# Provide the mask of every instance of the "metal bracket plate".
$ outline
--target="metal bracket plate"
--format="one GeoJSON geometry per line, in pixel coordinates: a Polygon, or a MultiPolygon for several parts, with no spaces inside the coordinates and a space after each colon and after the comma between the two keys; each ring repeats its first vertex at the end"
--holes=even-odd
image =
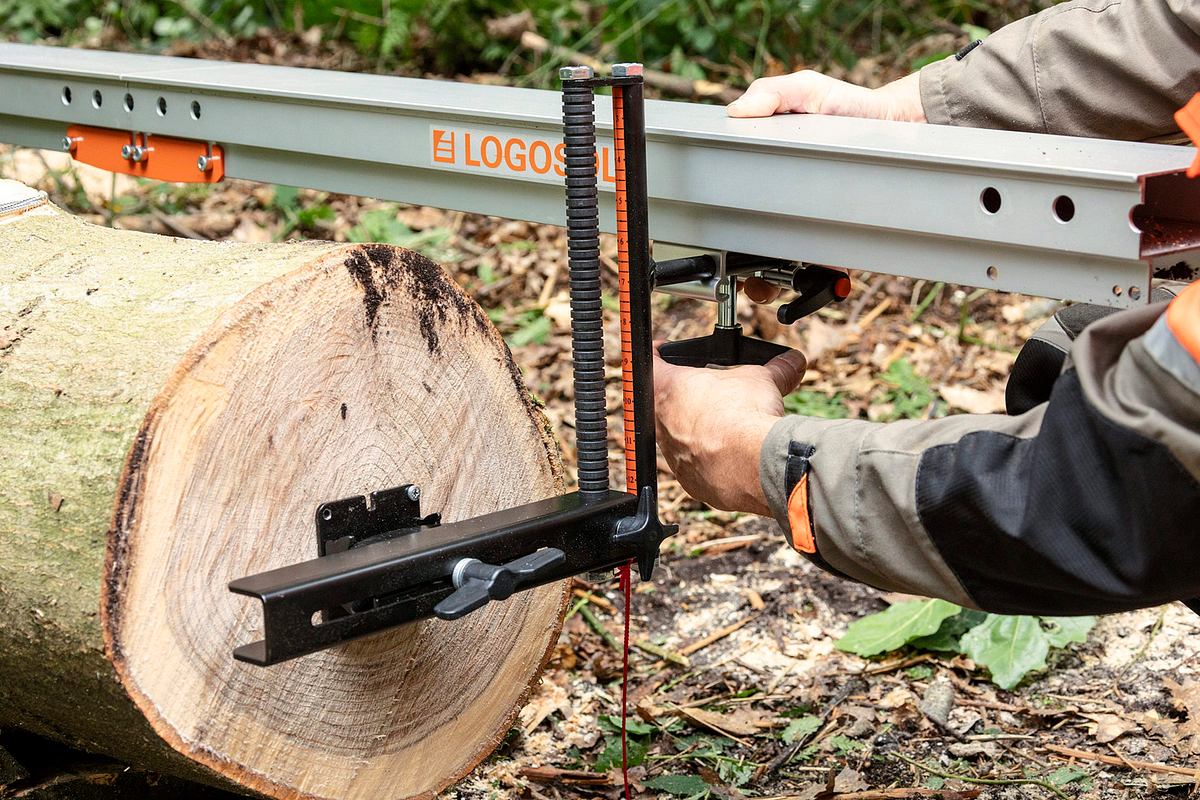
{"type": "Polygon", "coordinates": [[[77,161],[112,172],[165,181],[195,183],[215,183],[221,181],[225,173],[222,146],[204,142],[147,133],[131,133],[127,131],[70,124],[63,142],[64,149],[77,161]]]}
{"type": "Polygon", "coordinates": [[[316,510],[316,528],[319,557],[342,552],[361,545],[394,538],[423,528],[440,525],[440,514],[435,513],[422,518],[420,511],[420,489],[413,483],[393,488],[323,503],[316,510]]]}

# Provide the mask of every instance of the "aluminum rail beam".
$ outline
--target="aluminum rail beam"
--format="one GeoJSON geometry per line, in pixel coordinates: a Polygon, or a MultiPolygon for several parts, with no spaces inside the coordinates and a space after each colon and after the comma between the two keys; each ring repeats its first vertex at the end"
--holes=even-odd
{"type": "MultiPolygon", "coordinates": [[[[1200,246],[1200,185],[1181,176],[1196,150],[1171,146],[817,116],[784,116],[761,120],[729,120],[718,106],[650,100],[646,107],[651,231],[657,240],[1112,305],[1126,305],[1149,296],[1150,269],[1188,260],[1200,246]]],[[[292,185],[561,225],[562,191],[555,150],[561,140],[558,92],[292,68],[0,43],[0,142],[59,150],[67,123],[210,141],[224,146],[226,176],[292,185]]],[[[611,121],[607,102],[597,103],[603,221],[612,219],[611,121]]]]}

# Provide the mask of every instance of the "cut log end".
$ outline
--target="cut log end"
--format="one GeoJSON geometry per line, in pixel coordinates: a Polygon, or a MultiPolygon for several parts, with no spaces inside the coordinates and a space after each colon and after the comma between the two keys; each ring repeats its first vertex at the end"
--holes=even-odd
{"type": "MultiPolygon", "coordinates": [[[[407,483],[422,487],[422,507],[453,521],[547,497],[563,490],[557,452],[503,342],[482,312],[434,262],[392,246],[316,246],[310,255],[233,304],[222,307],[173,367],[133,431],[117,486],[100,586],[103,647],[122,687],[156,732],[172,749],[242,787],[275,797],[394,798],[431,795],[465,774],[500,742],[557,638],[565,597],[562,583],[527,591],[454,622],[421,621],[266,669],[234,661],[234,647],[262,637],[260,604],[227,591],[230,580],[317,556],[313,513],[318,503],[407,483]]],[[[223,245],[187,245],[212,252],[223,245]]],[[[178,251],[150,256],[180,259],[178,251]]]]}
{"type": "Polygon", "coordinates": [[[536,414],[514,387],[508,354],[486,318],[437,265],[411,252],[372,244],[336,252],[257,291],[225,315],[190,352],[151,408],[126,463],[107,561],[104,627],[108,649],[125,686],[161,736],[186,755],[265,794],[348,798],[430,794],[470,770],[501,738],[555,638],[563,594],[560,585],[525,593],[454,623],[423,621],[267,669],[233,661],[232,648],[260,636],[255,605],[225,588],[235,578],[316,557],[315,503],[407,483],[421,486],[424,506],[452,521],[547,496],[557,488],[557,473],[536,414]]]}

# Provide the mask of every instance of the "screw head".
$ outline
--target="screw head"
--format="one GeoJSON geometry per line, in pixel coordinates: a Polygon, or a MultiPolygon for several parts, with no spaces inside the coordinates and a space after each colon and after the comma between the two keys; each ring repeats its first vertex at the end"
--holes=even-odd
{"type": "Polygon", "coordinates": [[[73,148],[73,143],[70,137],[64,136],[62,140],[62,148],[64,152],[70,152],[73,148]]]}
{"type": "Polygon", "coordinates": [[[612,65],[612,75],[615,77],[627,77],[643,75],[644,69],[642,63],[630,62],[625,63],[620,63],[612,65]]]}
{"type": "Polygon", "coordinates": [[[581,80],[593,78],[593,71],[591,67],[583,66],[566,66],[559,69],[559,76],[561,80],[581,80]]]}
{"type": "Polygon", "coordinates": [[[407,497],[412,501],[418,501],[421,495],[421,492],[418,486],[414,485],[410,485],[406,491],[407,497]]]}
{"type": "Polygon", "coordinates": [[[121,147],[121,156],[128,160],[133,160],[133,146],[128,144],[121,147]]]}
{"type": "Polygon", "coordinates": [[[196,164],[200,172],[208,172],[210,164],[209,160],[207,156],[202,155],[198,157],[196,164]]]}

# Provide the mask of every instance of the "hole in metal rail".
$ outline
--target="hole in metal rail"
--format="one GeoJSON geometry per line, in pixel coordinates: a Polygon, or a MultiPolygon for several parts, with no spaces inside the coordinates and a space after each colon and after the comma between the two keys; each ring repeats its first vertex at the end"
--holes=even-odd
{"type": "Polygon", "coordinates": [[[132,112],[134,108],[135,104],[134,98],[131,93],[126,93],[124,97],[124,101],[123,105],[126,112],[132,112]]]}
{"type": "Polygon", "coordinates": [[[318,627],[322,625],[324,621],[323,619],[322,612],[318,610],[314,612],[310,618],[310,623],[312,627],[318,627]]]}
{"type": "Polygon", "coordinates": [[[199,120],[201,116],[201,106],[199,101],[192,101],[190,108],[191,114],[192,119],[199,120]]]}
{"type": "Polygon", "coordinates": [[[1132,299],[1137,301],[1140,297],[1141,293],[1140,289],[1136,286],[1130,286],[1128,290],[1128,296],[1132,299]]]}
{"type": "Polygon", "coordinates": [[[101,109],[103,102],[103,98],[102,94],[100,90],[94,90],[92,94],[92,104],[95,109],[101,109]]]}
{"type": "Polygon", "coordinates": [[[1002,203],[1002,199],[999,191],[993,187],[986,187],[980,195],[980,204],[984,211],[989,214],[995,214],[1000,210],[1002,203]]]}
{"type": "Polygon", "coordinates": [[[1122,295],[1123,291],[1119,285],[1114,285],[1112,288],[1113,295],[1118,297],[1122,295]]]}
{"type": "Polygon", "coordinates": [[[70,86],[63,86],[60,97],[63,105],[69,105],[72,101],[72,92],[70,86]]]}
{"type": "Polygon", "coordinates": [[[1151,220],[1151,215],[1149,210],[1145,204],[1137,204],[1130,209],[1129,220],[1131,226],[1134,231],[1138,233],[1143,233],[1147,228],[1151,220]]]}
{"type": "Polygon", "coordinates": [[[987,277],[994,281],[998,279],[999,272],[997,266],[989,266],[986,271],[987,277]]]}
{"type": "Polygon", "coordinates": [[[1075,206],[1073,201],[1069,196],[1063,195],[1059,195],[1053,202],[1052,206],[1054,217],[1060,222],[1065,223],[1071,221],[1075,214],[1075,206]]]}
{"type": "Polygon", "coordinates": [[[322,520],[328,521],[332,519],[333,514],[332,510],[328,508],[324,508],[321,512],[322,520]]]}
{"type": "Polygon", "coordinates": [[[167,103],[164,97],[158,97],[156,104],[156,109],[159,116],[165,116],[167,109],[167,103]]]}

